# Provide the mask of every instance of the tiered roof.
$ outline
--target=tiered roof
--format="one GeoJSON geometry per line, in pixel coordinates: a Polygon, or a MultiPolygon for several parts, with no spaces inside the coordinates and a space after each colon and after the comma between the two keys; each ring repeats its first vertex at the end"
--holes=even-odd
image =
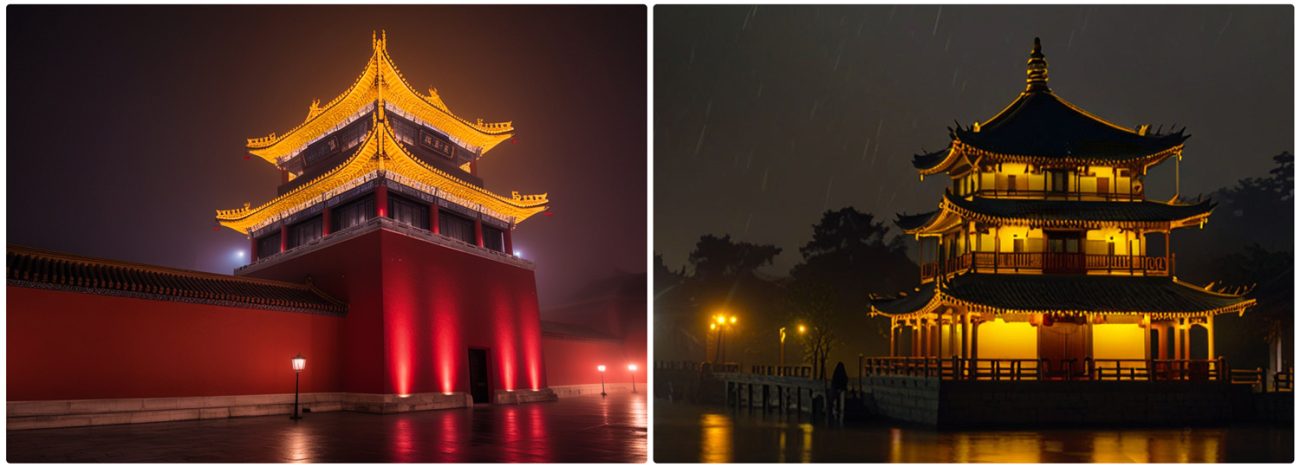
{"type": "Polygon", "coordinates": [[[924,175],[937,174],[974,163],[1013,162],[1043,165],[1128,165],[1143,169],[1181,153],[1184,141],[1191,136],[1180,130],[1176,133],[1152,134],[1147,124],[1131,129],[1117,125],[1081,109],[1052,92],[1047,85],[1047,65],[1039,40],[1035,38],[1034,48],[1030,58],[1026,89],[1004,109],[988,120],[976,123],[968,128],[955,128],[950,130],[951,144],[943,150],[913,156],[913,165],[924,175]]]}
{"type": "Polygon", "coordinates": [[[915,293],[893,299],[872,301],[871,310],[873,314],[902,318],[933,312],[941,303],[962,305],[974,311],[996,313],[1040,313],[1066,315],[1091,314],[1152,314],[1153,318],[1163,318],[1211,315],[1242,311],[1255,304],[1255,299],[1243,299],[1237,291],[1214,291],[1210,285],[1200,287],[1169,277],[1134,277],[1116,276],[1008,275],[964,274],[943,282],[922,286],[915,293]]]}
{"type": "Polygon", "coordinates": [[[7,280],[10,285],[157,300],[178,301],[226,306],[333,314],[344,314],[347,310],[347,305],[310,285],[182,270],[142,264],[77,256],[25,247],[9,245],[7,255],[7,280]]]}
{"type": "Polygon", "coordinates": [[[509,198],[493,193],[433,166],[411,153],[397,141],[386,115],[390,111],[442,130],[456,143],[476,151],[476,158],[513,134],[512,123],[473,123],[452,114],[433,88],[427,96],[415,93],[388,57],[385,35],[381,34],[372,40],[373,54],[361,76],[348,91],[322,107],[313,102],[304,123],[282,135],[248,140],[250,152],[278,166],[292,159],[304,148],[316,140],[366,115],[374,120],[369,134],[348,159],[287,192],[259,206],[247,203],[241,208],[217,211],[217,222],[242,233],[249,233],[309,207],[377,176],[389,178],[514,224],[548,208],[547,194],[521,195],[514,191],[509,198]]]}
{"type": "Polygon", "coordinates": [[[1006,225],[1021,225],[1033,228],[1069,228],[1092,229],[1114,226],[1147,230],[1170,230],[1176,228],[1202,225],[1207,219],[1215,206],[1208,198],[1189,205],[1151,201],[1116,202],[1098,201],[1081,201],[974,197],[969,199],[946,192],[938,210],[917,214],[899,214],[895,222],[905,233],[918,234],[945,231],[965,220],[1006,225]]]}
{"type": "Polygon", "coordinates": [[[269,162],[279,165],[290,159],[309,144],[359,117],[381,101],[416,120],[443,131],[454,141],[480,156],[513,135],[514,129],[511,122],[483,123],[481,118],[471,122],[452,113],[433,87],[424,95],[412,88],[393,63],[386,49],[386,34],[382,33],[372,39],[372,55],[362,73],[348,90],[322,107],[317,100],[310,104],[306,120],[296,127],[278,136],[274,132],[268,136],[248,139],[247,147],[251,153],[269,162]]]}

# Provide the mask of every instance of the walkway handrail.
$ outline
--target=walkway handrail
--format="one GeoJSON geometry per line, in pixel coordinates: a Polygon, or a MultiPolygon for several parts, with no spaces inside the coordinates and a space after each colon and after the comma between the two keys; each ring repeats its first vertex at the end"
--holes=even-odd
{"type": "MultiPolygon", "coordinates": [[[[863,359],[863,374],[867,376],[912,376],[950,380],[1015,381],[1196,381],[1239,382],[1240,373],[1236,371],[1229,373],[1223,359],[1092,359],[1000,359],[949,357],[871,357],[863,359]]],[[[1275,387],[1289,388],[1293,385],[1291,373],[1279,373],[1275,378],[1275,387]]]]}

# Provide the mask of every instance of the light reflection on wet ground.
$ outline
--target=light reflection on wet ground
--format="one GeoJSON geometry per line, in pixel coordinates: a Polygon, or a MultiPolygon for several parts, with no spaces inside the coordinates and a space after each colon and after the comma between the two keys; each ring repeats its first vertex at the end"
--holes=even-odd
{"type": "Polygon", "coordinates": [[[1293,455],[1294,428],[1262,425],[1197,428],[1073,429],[974,431],[936,431],[920,427],[879,424],[833,427],[791,417],[677,403],[659,399],[655,407],[655,462],[988,462],[1011,463],[1034,462],[1093,462],[1116,463],[1141,462],[1291,462],[1293,455]]]}
{"type": "Polygon", "coordinates": [[[515,405],[482,405],[472,409],[455,409],[387,415],[341,412],[305,414],[303,420],[295,424],[285,416],[278,416],[7,432],[7,461],[12,462],[645,462],[647,451],[647,412],[644,394],[614,393],[603,399],[598,395],[579,396],[552,402],[515,405]]]}

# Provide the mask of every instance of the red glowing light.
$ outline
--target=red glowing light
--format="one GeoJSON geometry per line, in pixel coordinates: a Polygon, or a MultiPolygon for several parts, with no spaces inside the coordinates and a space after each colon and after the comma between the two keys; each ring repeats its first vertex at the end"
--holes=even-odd
{"type": "Polygon", "coordinates": [[[600,372],[605,372],[606,370],[606,366],[602,364],[597,366],[597,370],[600,372]]]}

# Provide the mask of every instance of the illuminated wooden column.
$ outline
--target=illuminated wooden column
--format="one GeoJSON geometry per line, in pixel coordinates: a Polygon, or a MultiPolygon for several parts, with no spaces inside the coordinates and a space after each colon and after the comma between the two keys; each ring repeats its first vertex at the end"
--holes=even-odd
{"type": "Polygon", "coordinates": [[[332,213],[332,209],[327,206],[322,206],[322,237],[329,235],[331,233],[332,213]]]}
{"type": "Polygon", "coordinates": [[[440,212],[437,199],[434,199],[431,203],[429,209],[430,231],[435,234],[440,234],[440,220],[439,216],[440,212]]]}
{"type": "Polygon", "coordinates": [[[915,357],[919,356],[920,348],[920,337],[921,339],[919,321],[914,320],[911,324],[912,337],[911,342],[911,351],[910,356],[915,357]]]}
{"type": "Polygon", "coordinates": [[[896,338],[897,326],[896,321],[892,318],[890,319],[889,338],[889,357],[896,357],[896,338]]]}
{"type": "Polygon", "coordinates": [[[1183,359],[1182,323],[1182,318],[1175,318],[1174,323],[1172,326],[1174,347],[1174,359],[1183,359]]]}
{"type": "Polygon", "coordinates": [[[287,228],[287,222],[282,221],[280,227],[280,252],[283,252],[287,250],[287,239],[288,235],[287,228]]]}
{"type": "Polygon", "coordinates": [[[1207,358],[1213,361],[1216,357],[1215,352],[1214,327],[1213,324],[1214,316],[1209,314],[1206,318],[1205,326],[1207,333],[1207,358]]]}
{"type": "Polygon", "coordinates": [[[971,358],[971,331],[970,314],[968,311],[964,311],[961,316],[962,318],[962,333],[961,337],[962,345],[962,358],[971,358]]]}
{"type": "Polygon", "coordinates": [[[955,309],[950,311],[949,332],[949,356],[957,356],[959,353],[957,345],[958,331],[957,332],[958,322],[958,317],[955,309]]]}
{"type": "Polygon", "coordinates": [[[375,193],[375,198],[377,217],[387,217],[388,198],[387,187],[381,181],[376,188],[375,193]]]}
{"type": "Polygon", "coordinates": [[[256,261],[258,258],[258,243],[256,237],[249,233],[250,247],[250,262],[256,261]]]}
{"type": "Polygon", "coordinates": [[[1141,326],[1143,331],[1145,353],[1144,358],[1147,362],[1147,367],[1150,368],[1150,362],[1153,357],[1151,336],[1152,324],[1149,313],[1143,316],[1143,321],[1141,326]]]}
{"type": "Polygon", "coordinates": [[[483,234],[482,221],[482,214],[478,213],[474,221],[474,230],[476,245],[481,248],[484,246],[483,234]]]}
{"type": "Polygon", "coordinates": [[[504,252],[508,255],[514,255],[514,252],[512,242],[512,237],[513,225],[506,227],[503,233],[504,248],[504,252]]]}

